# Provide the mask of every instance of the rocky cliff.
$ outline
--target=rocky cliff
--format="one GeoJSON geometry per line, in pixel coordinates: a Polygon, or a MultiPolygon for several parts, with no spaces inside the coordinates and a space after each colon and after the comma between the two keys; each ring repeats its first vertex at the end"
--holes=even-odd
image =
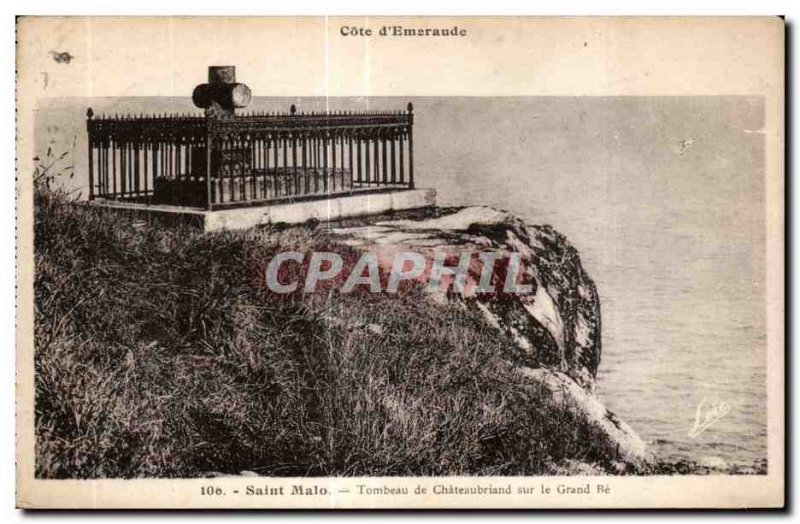
{"type": "MultiPolygon", "coordinates": [[[[488,326],[510,338],[517,350],[516,362],[521,384],[532,383],[543,385],[550,390],[554,399],[565,404],[585,423],[597,429],[626,465],[640,466],[651,460],[643,441],[630,427],[605,408],[594,394],[595,379],[601,356],[601,325],[600,302],[595,285],[582,266],[578,252],[565,237],[549,226],[531,226],[509,213],[487,207],[470,207],[458,209],[438,209],[428,216],[355,225],[346,223],[332,230],[343,242],[355,248],[389,255],[404,251],[412,251],[432,258],[437,253],[457,254],[467,252],[495,251],[519,254],[523,279],[531,284],[530,291],[522,294],[487,293],[475,295],[431,292],[432,300],[460,301],[465,307],[479,310],[488,326]]],[[[378,260],[390,260],[392,256],[383,256],[378,260]]]]}

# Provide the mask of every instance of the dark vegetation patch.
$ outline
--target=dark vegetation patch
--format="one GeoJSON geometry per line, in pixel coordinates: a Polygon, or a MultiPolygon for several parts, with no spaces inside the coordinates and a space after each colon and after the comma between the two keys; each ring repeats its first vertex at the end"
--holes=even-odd
{"type": "Polygon", "coordinates": [[[538,386],[523,382],[514,372],[516,350],[510,342],[462,307],[432,304],[416,286],[396,295],[328,292],[277,298],[264,292],[263,268],[277,250],[336,250],[347,255],[350,248],[331,241],[324,224],[202,235],[189,228],[150,226],[103,209],[69,203],[67,196],[40,181],[35,190],[35,395],[36,473],[39,478],[196,477],[247,470],[270,476],[384,475],[531,475],[565,471],[562,464],[582,461],[611,472],[613,455],[595,428],[582,424],[538,386]]]}

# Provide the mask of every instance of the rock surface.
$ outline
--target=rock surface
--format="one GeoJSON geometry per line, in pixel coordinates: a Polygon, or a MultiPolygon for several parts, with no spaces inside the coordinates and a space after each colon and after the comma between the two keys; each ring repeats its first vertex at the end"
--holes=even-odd
{"type": "MultiPolygon", "coordinates": [[[[389,269],[394,254],[405,251],[420,253],[430,260],[442,252],[457,257],[458,253],[499,252],[520,254],[522,280],[531,284],[531,292],[522,294],[491,293],[459,294],[435,292],[430,295],[436,300],[456,300],[481,312],[488,324],[508,336],[517,348],[520,374],[525,380],[545,385],[555,397],[562,398],[581,419],[601,430],[625,463],[641,464],[650,460],[645,444],[630,427],[606,409],[594,395],[595,379],[601,356],[601,326],[600,303],[595,285],[582,266],[578,252],[562,235],[549,226],[530,226],[509,213],[487,207],[468,207],[449,214],[427,219],[386,221],[352,227],[341,227],[331,230],[341,241],[360,250],[375,252],[384,269],[389,269]]],[[[471,287],[477,286],[479,275],[470,272],[471,287]]]]}

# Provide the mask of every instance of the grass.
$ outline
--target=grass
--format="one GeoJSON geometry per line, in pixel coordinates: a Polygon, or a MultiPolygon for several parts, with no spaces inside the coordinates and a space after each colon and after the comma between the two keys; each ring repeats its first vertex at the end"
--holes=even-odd
{"type": "Polygon", "coordinates": [[[357,254],[332,241],[320,225],[201,235],[191,229],[147,224],[104,210],[75,204],[48,183],[35,184],[35,372],[36,476],[42,478],[200,477],[249,471],[268,476],[399,475],[528,475],[571,472],[569,464],[590,463],[602,471],[613,470],[614,450],[607,449],[593,427],[582,424],[538,386],[522,382],[514,372],[516,354],[511,342],[459,305],[438,305],[424,299],[422,290],[411,286],[398,295],[325,292],[277,297],[264,292],[263,268],[277,250],[335,250],[352,259],[357,254]]]}

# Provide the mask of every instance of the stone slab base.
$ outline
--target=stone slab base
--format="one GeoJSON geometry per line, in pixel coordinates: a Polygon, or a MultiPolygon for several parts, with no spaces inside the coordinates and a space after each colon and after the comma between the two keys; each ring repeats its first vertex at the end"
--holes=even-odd
{"type": "Polygon", "coordinates": [[[260,225],[297,224],[312,220],[325,221],[426,207],[435,205],[435,189],[415,189],[386,192],[367,193],[326,199],[210,211],[167,205],[149,205],[112,201],[92,201],[91,205],[133,214],[147,220],[155,220],[161,222],[183,223],[200,228],[206,232],[246,229],[260,225]]]}

